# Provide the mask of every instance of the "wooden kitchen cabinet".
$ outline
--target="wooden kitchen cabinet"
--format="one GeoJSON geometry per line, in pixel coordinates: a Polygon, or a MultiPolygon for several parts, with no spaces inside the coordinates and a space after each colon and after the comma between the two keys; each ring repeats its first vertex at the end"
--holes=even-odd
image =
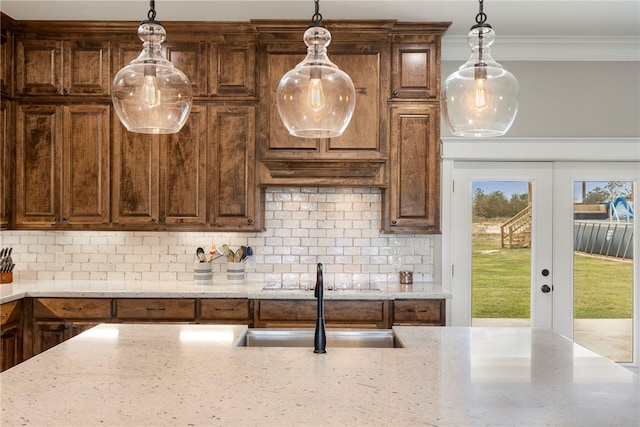
{"type": "Polygon", "coordinates": [[[111,76],[110,40],[69,40],[19,37],[16,43],[16,96],[56,96],[60,95],[89,96],[106,96],[110,95],[111,76]]]}
{"type": "Polygon", "coordinates": [[[391,72],[391,99],[397,101],[403,98],[412,99],[420,98],[437,100],[439,96],[440,69],[439,62],[438,44],[434,41],[430,43],[392,43],[391,72]]]}
{"type": "Polygon", "coordinates": [[[216,97],[235,97],[247,99],[257,99],[256,76],[256,45],[254,41],[237,41],[239,42],[213,43],[210,46],[210,55],[209,72],[210,80],[209,95],[216,97]]]}
{"type": "MultiPolygon", "coordinates": [[[[325,318],[325,324],[330,327],[390,328],[389,309],[389,300],[324,300],[325,318]]],[[[254,300],[254,326],[262,328],[269,327],[314,327],[317,315],[317,300],[272,300],[254,300]]]]}
{"type": "Polygon", "coordinates": [[[388,45],[381,42],[370,42],[365,44],[349,43],[332,43],[329,55],[331,60],[351,77],[356,91],[356,105],[354,114],[348,127],[343,135],[337,138],[321,139],[298,138],[290,135],[282,123],[277,107],[277,88],[283,75],[304,59],[306,53],[303,42],[291,43],[275,43],[265,45],[259,56],[259,69],[265,70],[261,75],[260,88],[261,92],[257,140],[260,172],[260,184],[289,185],[380,185],[384,182],[383,167],[387,152],[387,148],[384,116],[386,109],[386,92],[383,88],[388,80],[388,68],[383,65],[389,61],[388,45]]]}
{"type": "Polygon", "coordinates": [[[14,51],[13,48],[13,28],[15,24],[15,21],[4,14],[0,14],[0,19],[0,92],[2,95],[2,99],[4,100],[11,95],[11,86],[13,79],[14,51]]]}
{"type": "Polygon", "coordinates": [[[107,298],[36,298],[31,300],[32,306],[32,329],[24,345],[30,345],[31,355],[36,355],[100,323],[111,321],[111,310],[112,300],[107,298]]]}
{"type": "Polygon", "coordinates": [[[22,300],[17,300],[0,305],[0,363],[0,372],[10,368],[14,366],[22,361],[22,338],[23,334],[22,311],[22,300]]]}
{"type": "Polygon", "coordinates": [[[208,171],[210,216],[209,223],[214,229],[223,230],[254,231],[262,230],[264,223],[264,190],[259,188],[256,184],[255,157],[255,106],[217,106],[209,108],[210,159],[208,171]]]}
{"type": "Polygon", "coordinates": [[[203,227],[206,223],[206,161],[207,145],[206,106],[193,106],[186,124],[179,133],[167,135],[151,135],[128,132],[118,120],[114,117],[114,142],[112,220],[117,226],[153,229],[162,229],[166,226],[181,227],[203,227]]]}
{"type": "Polygon", "coordinates": [[[14,165],[14,147],[13,128],[11,122],[11,103],[1,99],[0,104],[0,230],[8,229],[11,223],[12,189],[14,165]]]}
{"type": "Polygon", "coordinates": [[[200,306],[198,320],[199,323],[216,323],[243,324],[252,325],[252,305],[250,299],[238,298],[218,298],[212,299],[204,298],[200,300],[200,306]]]}
{"type": "Polygon", "coordinates": [[[383,208],[382,231],[393,233],[439,233],[440,201],[440,154],[439,127],[439,106],[435,103],[397,103],[390,106],[390,127],[391,127],[389,168],[389,186],[383,197],[383,208]]]}
{"type": "Polygon", "coordinates": [[[115,318],[117,322],[194,322],[196,318],[196,299],[190,298],[120,298],[115,301],[115,318]]]}
{"type": "Polygon", "coordinates": [[[15,221],[16,228],[45,228],[103,226],[109,222],[110,113],[110,105],[25,105],[19,104],[16,108],[16,150],[17,166],[16,170],[15,221]]]}
{"type": "Polygon", "coordinates": [[[437,326],[445,326],[445,299],[422,299],[408,300],[396,299],[393,302],[392,325],[399,325],[437,326]]]}

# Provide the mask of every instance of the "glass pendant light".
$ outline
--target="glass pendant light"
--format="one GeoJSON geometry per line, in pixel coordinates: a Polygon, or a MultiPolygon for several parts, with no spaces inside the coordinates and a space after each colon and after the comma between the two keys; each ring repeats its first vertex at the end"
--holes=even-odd
{"type": "Polygon", "coordinates": [[[472,49],[472,54],[468,61],[446,79],[442,89],[442,99],[443,115],[446,123],[453,135],[465,137],[497,137],[505,134],[513,123],[518,110],[519,94],[519,84],[514,76],[491,57],[490,48],[495,39],[495,33],[490,25],[486,23],[486,15],[483,11],[483,0],[479,0],[480,10],[476,18],[476,24],[471,28],[467,39],[472,49]]]}
{"type": "Polygon", "coordinates": [[[192,89],[188,78],[161,54],[161,44],[166,38],[166,31],[159,22],[155,21],[155,1],[151,0],[147,20],[143,21],[138,29],[138,35],[143,42],[143,49],[139,56],[115,75],[112,86],[112,98],[115,111],[123,125],[131,132],[151,134],[164,134],[177,133],[183,126],[188,118],[192,102],[192,89]]]}
{"type": "Polygon", "coordinates": [[[307,57],[282,77],[277,92],[277,104],[279,113],[283,123],[291,135],[306,138],[328,138],[340,136],[349,125],[355,106],[355,88],[349,76],[330,61],[327,55],[327,47],[331,41],[331,35],[322,21],[322,17],[319,12],[319,0],[315,0],[315,13],[312,18],[313,22],[304,33],[304,41],[307,46],[307,57]]]}

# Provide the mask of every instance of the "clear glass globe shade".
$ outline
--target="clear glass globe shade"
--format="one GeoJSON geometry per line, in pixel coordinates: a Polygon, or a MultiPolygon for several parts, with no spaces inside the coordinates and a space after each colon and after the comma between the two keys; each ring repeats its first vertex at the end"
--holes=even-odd
{"type": "Polygon", "coordinates": [[[351,78],[330,61],[327,55],[327,47],[332,39],[327,28],[315,26],[306,30],[304,40],[308,47],[308,52],[305,59],[282,77],[277,90],[277,105],[282,122],[292,136],[307,138],[328,138],[340,136],[347,127],[352,117],[355,106],[355,89],[351,78]]]}
{"type": "Polygon", "coordinates": [[[468,61],[446,79],[442,88],[442,99],[443,117],[453,136],[470,137],[495,137],[504,135],[514,122],[518,110],[519,98],[519,85],[515,77],[492,58],[489,49],[495,38],[495,34],[491,28],[480,26],[471,29],[468,39],[472,47],[472,54],[468,61]]]}
{"type": "Polygon", "coordinates": [[[155,22],[145,22],[139,27],[138,34],[143,42],[143,50],[139,56],[115,75],[112,86],[112,99],[115,112],[122,123],[129,131],[134,132],[152,134],[162,134],[177,133],[184,125],[189,115],[192,103],[192,89],[188,78],[169,61],[164,58],[161,53],[161,44],[166,38],[165,30],[161,25],[155,22]]]}

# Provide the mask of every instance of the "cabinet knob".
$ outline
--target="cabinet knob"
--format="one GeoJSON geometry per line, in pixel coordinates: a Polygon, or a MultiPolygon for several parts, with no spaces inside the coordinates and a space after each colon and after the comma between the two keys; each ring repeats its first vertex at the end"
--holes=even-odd
{"type": "Polygon", "coordinates": [[[68,88],[64,88],[63,90],[63,94],[69,94],[69,90],[68,88]]]}
{"type": "Polygon", "coordinates": [[[250,94],[248,95],[254,95],[255,92],[254,89],[249,89],[248,93],[250,94]]]}
{"type": "Polygon", "coordinates": [[[393,93],[394,96],[397,96],[398,95],[398,91],[396,90],[394,90],[393,93]]]}
{"type": "Polygon", "coordinates": [[[397,225],[397,221],[396,220],[392,220],[391,223],[391,225],[397,225]]]}
{"type": "Polygon", "coordinates": [[[58,224],[60,221],[61,220],[57,217],[54,217],[54,224],[58,224]]]}
{"type": "Polygon", "coordinates": [[[253,220],[252,219],[248,219],[247,223],[248,221],[248,224],[253,224],[253,220]]]}
{"type": "Polygon", "coordinates": [[[166,222],[165,221],[165,218],[160,218],[159,222],[162,223],[166,222]]]}
{"type": "Polygon", "coordinates": [[[62,220],[63,223],[67,223],[68,221],[69,220],[65,217],[63,217],[62,220]]]}
{"type": "Polygon", "coordinates": [[[151,223],[155,224],[156,223],[156,219],[155,218],[151,218],[151,223]]]}
{"type": "Polygon", "coordinates": [[[55,88],[54,91],[55,94],[58,94],[60,92],[59,88],[55,88]]]}

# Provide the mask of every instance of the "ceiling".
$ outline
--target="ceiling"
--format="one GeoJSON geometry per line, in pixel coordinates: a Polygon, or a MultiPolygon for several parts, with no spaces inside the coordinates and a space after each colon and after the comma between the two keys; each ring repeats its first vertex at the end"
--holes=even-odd
{"type": "MultiPolygon", "coordinates": [[[[640,35],[640,0],[485,0],[484,11],[498,36],[545,36],[573,37],[590,36],[635,37],[640,35]]],[[[478,0],[424,0],[418,1],[386,0],[321,0],[320,11],[325,21],[340,19],[396,19],[400,21],[452,21],[451,26],[445,36],[465,36],[475,19],[478,8],[478,0]]],[[[314,11],[313,0],[156,0],[157,20],[162,21],[247,21],[251,19],[310,19],[314,11]]],[[[1,0],[0,11],[17,20],[101,20],[140,21],[145,19],[149,6],[149,0],[1,0]]]]}

